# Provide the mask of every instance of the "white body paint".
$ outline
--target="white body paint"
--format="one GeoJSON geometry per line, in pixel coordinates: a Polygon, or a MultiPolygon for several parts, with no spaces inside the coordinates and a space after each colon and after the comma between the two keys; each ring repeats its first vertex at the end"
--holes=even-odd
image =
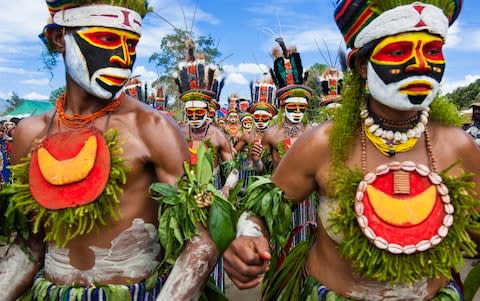
{"type": "Polygon", "coordinates": [[[251,213],[247,212],[243,212],[240,217],[237,223],[237,232],[236,236],[237,238],[241,236],[258,237],[263,236],[263,233],[261,231],[261,227],[251,219],[252,215],[251,213]]]}
{"type": "Polygon", "coordinates": [[[170,273],[166,282],[162,289],[160,294],[155,301],[170,301],[174,300],[191,301],[198,300],[204,280],[210,271],[210,265],[207,259],[214,251],[215,247],[202,242],[200,238],[196,236],[189,245],[182,253],[176,261],[174,267],[170,273]]]}
{"type": "Polygon", "coordinates": [[[92,246],[89,247],[93,252],[95,256],[95,262],[93,267],[87,270],[78,270],[70,264],[69,249],[55,247],[53,243],[48,244],[48,250],[45,256],[45,272],[54,279],[61,279],[65,283],[72,283],[77,279],[82,279],[88,283],[101,282],[105,283],[115,277],[141,278],[149,275],[152,270],[158,263],[156,259],[160,251],[160,247],[158,233],[154,225],[150,224],[145,224],[142,219],[135,219],[131,227],[123,232],[111,242],[111,248],[109,249],[92,246]]]}
{"type": "Polygon", "coordinates": [[[329,237],[335,242],[339,244],[343,241],[344,237],[343,233],[337,233],[333,230],[333,226],[329,220],[331,212],[338,210],[339,207],[337,201],[326,197],[322,197],[319,203],[318,212],[318,216],[324,229],[325,229],[329,237]]]}
{"type": "Polygon", "coordinates": [[[1,258],[0,265],[0,300],[4,300],[6,301],[14,299],[14,290],[24,279],[25,275],[35,269],[35,265],[22,250],[17,244],[13,244],[10,248],[5,256],[1,258]]]}
{"type": "Polygon", "coordinates": [[[387,282],[375,282],[371,281],[361,282],[352,288],[352,290],[348,293],[349,297],[356,300],[377,301],[405,301],[424,300],[428,295],[428,284],[427,280],[422,280],[412,284],[405,284],[401,283],[391,284],[387,282]]]}
{"type": "Polygon", "coordinates": [[[386,85],[376,72],[370,61],[368,64],[367,78],[368,88],[371,95],[379,102],[391,108],[401,111],[407,111],[416,110],[418,111],[426,109],[431,103],[439,91],[440,83],[431,77],[425,76],[412,76],[400,81],[386,85]],[[427,81],[432,85],[432,91],[426,97],[422,103],[418,105],[415,105],[411,103],[407,95],[400,92],[400,88],[407,83],[420,80],[427,81]]]}
{"type": "Polygon", "coordinates": [[[233,169],[228,176],[225,182],[224,187],[227,187],[232,188],[236,185],[239,180],[239,172],[237,169],[233,169]]]}

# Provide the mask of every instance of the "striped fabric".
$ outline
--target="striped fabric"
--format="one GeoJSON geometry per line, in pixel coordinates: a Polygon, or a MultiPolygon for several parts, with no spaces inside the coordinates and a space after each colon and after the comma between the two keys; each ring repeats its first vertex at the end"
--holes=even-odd
{"type": "MultiPolygon", "coordinates": [[[[317,301],[354,301],[354,299],[347,298],[340,296],[336,294],[325,286],[321,284],[312,277],[306,277],[304,281],[305,287],[308,291],[303,293],[302,296],[310,296],[308,300],[312,300],[310,292],[315,291],[318,298],[317,301]]],[[[441,289],[438,293],[431,301],[464,301],[463,295],[457,283],[452,280],[446,287],[441,289]]],[[[305,298],[301,298],[301,300],[305,300],[305,298]]]]}
{"type": "MultiPolygon", "coordinates": [[[[337,25],[343,35],[348,48],[354,48],[353,46],[355,39],[359,32],[380,15],[370,3],[375,2],[371,0],[337,0],[334,15],[337,25]]],[[[436,2],[444,2],[453,5],[453,12],[448,17],[451,25],[455,21],[459,14],[462,6],[463,0],[426,0],[422,1],[416,0],[401,0],[395,2],[397,6],[409,4],[416,2],[420,2],[435,5],[436,2]]]]}
{"type": "Polygon", "coordinates": [[[300,203],[293,206],[292,219],[292,223],[294,231],[293,236],[292,247],[296,246],[299,243],[308,239],[310,231],[307,225],[310,224],[316,225],[317,207],[315,199],[315,192],[307,199],[300,203]]]}
{"type": "Polygon", "coordinates": [[[253,176],[257,176],[255,171],[250,165],[249,160],[245,157],[241,157],[240,160],[241,166],[240,175],[239,179],[243,181],[242,187],[242,191],[246,190],[250,182],[250,178],[253,176]]]}
{"type": "Polygon", "coordinates": [[[118,292],[122,291],[126,293],[128,291],[132,301],[155,301],[161,290],[166,280],[165,277],[159,277],[153,289],[147,290],[146,285],[144,281],[136,284],[124,285],[114,285],[91,287],[87,288],[81,287],[73,287],[62,285],[57,285],[44,278],[44,272],[42,269],[36,276],[34,280],[34,284],[31,290],[31,300],[34,301],[113,301],[114,297],[108,298],[110,296],[115,296],[118,292]]]}

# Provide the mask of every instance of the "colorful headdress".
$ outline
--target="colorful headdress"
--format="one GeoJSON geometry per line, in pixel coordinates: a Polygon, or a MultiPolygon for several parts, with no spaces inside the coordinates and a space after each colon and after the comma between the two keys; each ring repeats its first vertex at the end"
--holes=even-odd
{"type": "Polygon", "coordinates": [[[250,84],[250,89],[251,93],[252,103],[257,103],[262,102],[267,103],[275,107],[279,106],[276,102],[276,87],[271,76],[265,74],[263,78],[254,82],[252,81],[250,84]]]}
{"type": "Polygon", "coordinates": [[[142,19],[150,9],[147,0],[52,0],[45,0],[50,13],[50,19],[39,36],[46,45],[49,46],[49,34],[50,30],[60,27],[100,26],[127,30],[135,33],[141,36],[142,23],[142,19]]]}
{"type": "Polygon", "coordinates": [[[263,78],[254,82],[250,82],[250,88],[252,100],[252,104],[248,107],[247,111],[253,114],[257,108],[266,110],[272,113],[272,116],[277,113],[276,87],[271,76],[266,73],[263,78]]]}
{"type": "Polygon", "coordinates": [[[447,34],[448,27],[453,24],[458,16],[462,6],[462,0],[425,0],[421,1],[409,0],[337,0],[335,12],[335,19],[338,26],[344,37],[347,47],[352,48],[360,48],[373,41],[380,38],[404,32],[419,31],[427,30],[431,33],[439,35],[445,39],[447,34]]]}
{"type": "Polygon", "coordinates": [[[247,117],[253,118],[253,117],[252,113],[247,112],[243,112],[240,116],[240,121],[242,122],[245,118],[249,118],[247,117]]]}
{"type": "Polygon", "coordinates": [[[296,48],[293,47],[288,49],[287,48],[282,38],[275,39],[282,49],[274,48],[272,52],[274,59],[274,66],[272,74],[273,81],[277,85],[278,89],[276,93],[276,96],[281,106],[285,105],[288,99],[294,97],[296,102],[300,101],[308,104],[308,102],[312,96],[312,91],[308,86],[304,85],[307,79],[308,73],[304,72],[300,56],[296,48]]]}
{"type": "Polygon", "coordinates": [[[255,112],[256,111],[261,110],[266,111],[270,113],[272,117],[276,115],[278,112],[276,108],[267,103],[263,102],[258,102],[260,103],[256,103],[250,106],[248,110],[249,113],[254,114],[255,112]]]}
{"type": "Polygon", "coordinates": [[[336,68],[327,67],[323,73],[317,78],[319,86],[321,87],[321,100],[320,105],[322,106],[327,105],[333,102],[339,102],[341,99],[341,92],[343,81],[344,76],[342,71],[336,68]]]}
{"type": "Polygon", "coordinates": [[[203,54],[195,52],[195,48],[192,39],[187,42],[187,59],[179,64],[177,73],[174,74],[175,80],[179,88],[180,95],[180,99],[185,102],[185,107],[200,106],[207,107],[212,100],[218,100],[223,86],[224,80],[218,81],[216,78],[217,68],[212,64],[207,64],[203,54]]]}

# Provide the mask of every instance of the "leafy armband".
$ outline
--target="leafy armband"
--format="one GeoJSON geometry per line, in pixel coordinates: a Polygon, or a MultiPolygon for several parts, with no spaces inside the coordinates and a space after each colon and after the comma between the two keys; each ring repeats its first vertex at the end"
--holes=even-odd
{"type": "Polygon", "coordinates": [[[201,224],[208,229],[211,237],[221,254],[235,237],[236,211],[231,202],[223,197],[215,188],[213,184],[213,157],[203,143],[198,150],[198,163],[192,167],[185,161],[184,166],[185,175],[177,180],[176,187],[165,183],[155,183],[150,186],[152,198],[159,203],[158,215],[159,225],[158,230],[161,244],[164,250],[164,257],[159,268],[162,273],[168,273],[182,251],[186,241],[191,240],[198,232],[197,225],[201,224]]]}
{"type": "Polygon", "coordinates": [[[284,246],[288,239],[291,228],[291,214],[292,216],[291,204],[286,198],[280,188],[276,187],[269,176],[256,176],[247,188],[243,202],[242,211],[248,211],[263,218],[267,226],[272,242],[278,246],[284,246]]]}

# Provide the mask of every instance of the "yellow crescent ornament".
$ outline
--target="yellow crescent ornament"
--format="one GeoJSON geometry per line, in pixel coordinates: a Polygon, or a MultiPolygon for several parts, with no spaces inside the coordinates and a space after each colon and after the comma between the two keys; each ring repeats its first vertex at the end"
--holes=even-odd
{"type": "Polygon", "coordinates": [[[38,148],[38,162],[41,173],[46,181],[53,185],[64,185],[74,183],[85,179],[93,168],[95,162],[97,150],[97,138],[94,136],[90,136],[87,140],[82,148],[76,156],[72,158],[64,160],[58,160],[51,155],[48,150],[42,147],[38,148]]]}

